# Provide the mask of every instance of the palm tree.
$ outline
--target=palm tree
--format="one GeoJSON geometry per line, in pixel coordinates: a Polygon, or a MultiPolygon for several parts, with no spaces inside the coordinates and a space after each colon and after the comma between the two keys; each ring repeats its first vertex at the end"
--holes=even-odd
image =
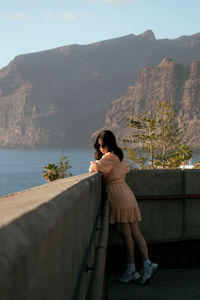
{"type": "Polygon", "coordinates": [[[58,168],[58,166],[54,164],[50,164],[50,163],[46,166],[44,166],[45,171],[42,172],[42,176],[44,177],[46,181],[50,182],[55,180],[58,179],[59,175],[58,168]]]}
{"type": "Polygon", "coordinates": [[[58,167],[56,164],[49,164],[43,168],[46,170],[42,172],[42,176],[44,177],[46,181],[50,182],[53,181],[57,179],[68,177],[68,176],[72,176],[72,173],[68,173],[67,171],[70,167],[71,169],[71,165],[69,165],[69,161],[67,160],[67,156],[64,155],[64,150],[62,150],[62,154],[59,165],[58,167]]]}

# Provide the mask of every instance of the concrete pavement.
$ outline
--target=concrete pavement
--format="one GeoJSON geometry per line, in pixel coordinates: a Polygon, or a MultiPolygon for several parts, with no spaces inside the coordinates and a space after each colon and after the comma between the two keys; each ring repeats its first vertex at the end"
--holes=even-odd
{"type": "Polygon", "coordinates": [[[107,279],[106,300],[146,300],[150,299],[154,300],[179,300],[200,300],[200,267],[195,268],[173,269],[164,269],[159,270],[147,284],[143,286],[135,283],[123,284],[118,281],[117,275],[107,275],[107,279]]]}

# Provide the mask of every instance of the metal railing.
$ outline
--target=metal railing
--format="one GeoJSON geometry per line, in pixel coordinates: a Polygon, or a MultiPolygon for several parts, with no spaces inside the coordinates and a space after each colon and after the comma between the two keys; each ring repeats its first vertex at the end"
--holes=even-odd
{"type": "Polygon", "coordinates": [[[187,199],[200,199],[200,194],[185,194],[187,195],[183,194],[185,195],[152,195],[136,196],[137,201],[138,200],[165,200],[178,199],[182,200],[187,199]]]}
{"type": "Polygon", "coordinates": [[[103,296],[104,286],[104,279],[106,260],[106,254],[108,241],[109,229],[109,204],[107,199],[106,198],[104,205],[102,217],[102,220],[101,233],[98,245],[96,249],[95,258],[92,272],[89,286],[88,291],[87,300],[102,300],[103,296]]]}

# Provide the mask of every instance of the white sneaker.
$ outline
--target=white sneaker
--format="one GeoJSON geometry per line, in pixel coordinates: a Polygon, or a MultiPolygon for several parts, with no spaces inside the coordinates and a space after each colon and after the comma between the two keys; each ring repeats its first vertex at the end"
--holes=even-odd
{"type": "Polygon", "coordinates": [[[131,281],[137,280],[142,276],[136,271],[132,273],[130,273],[126,270],[120,277],[119,280],[121,281],[119,282],[128,283],[131,281]]]}
{"type": "Polygon", "coordinates": [[[145,284],[152,276],[158,269],[158,264],[154,263],[149,264],[147,267],[145,267],[143,268],[141,281],[140,282],[141,284],[145,284]]]}

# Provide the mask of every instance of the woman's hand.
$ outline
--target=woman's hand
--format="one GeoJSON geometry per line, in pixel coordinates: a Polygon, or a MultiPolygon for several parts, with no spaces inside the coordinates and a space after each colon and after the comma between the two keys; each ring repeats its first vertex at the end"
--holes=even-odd
{"type": "Polygon", "coordinates": [[[97,168],[97,163],[94,161],[90,161],[90,165],[89,170],[90,173],[98,171],[97,168]]]}

